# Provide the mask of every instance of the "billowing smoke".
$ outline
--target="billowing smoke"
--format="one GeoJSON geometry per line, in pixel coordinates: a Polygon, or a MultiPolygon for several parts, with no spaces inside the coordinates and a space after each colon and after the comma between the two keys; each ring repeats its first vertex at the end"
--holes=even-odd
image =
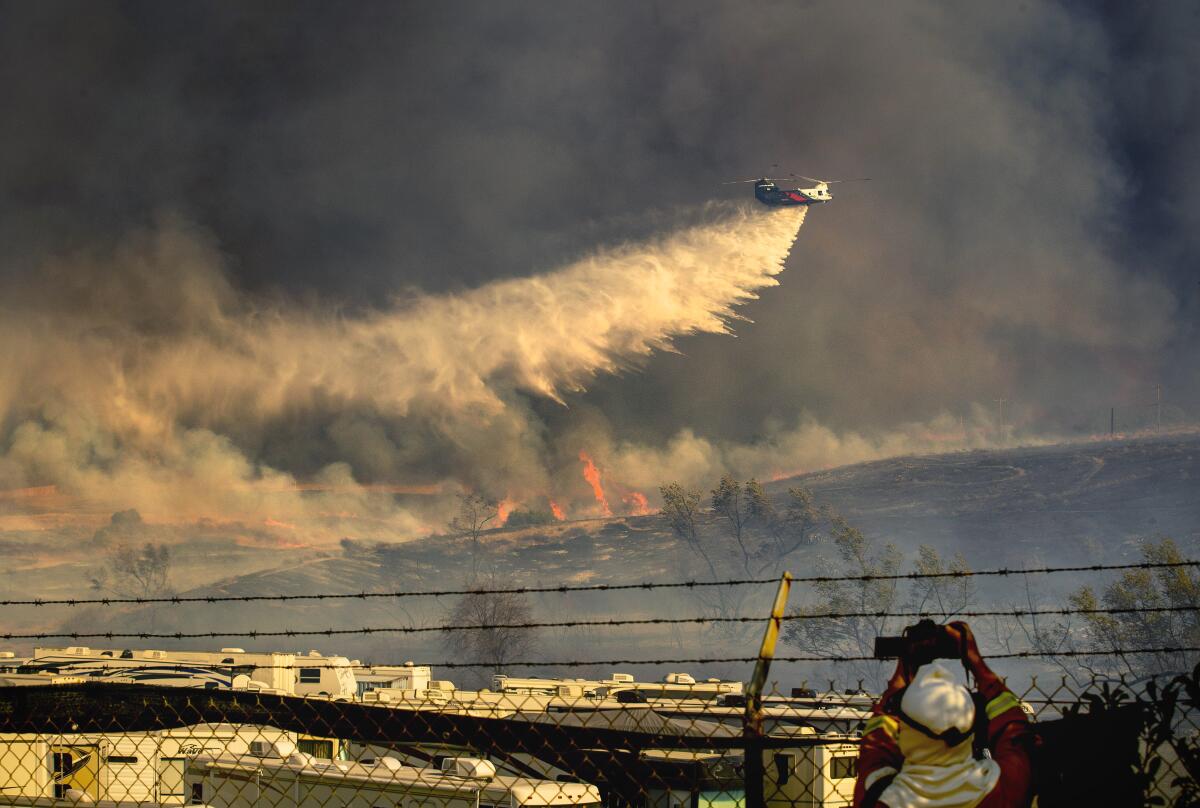
{"type": "MultiPolygon", "coordinates": [[[[1158,421],[1158,384],[1171,424],[1200,419],[1196,198],[1195,16],[1185,7],[1157,5],[866,3],[659,2],[560,7],[518,2],[376,6],[296,2],[287,16],[253,4],[86,4],[47,0],[7,8],[0,36],[6,105],[0,124],[0,486],[48,485],[95,503],[97,525],[134,506],[146,521],[200,516],[297,525],[317,536],[407,536],[440,526],[459,486],[564,517],[603,513],[579,455],[585,451],[614,514],[653,508],[655,487],[670,478],[707,488],[721,471],[762,478],[879,456],[1108,432],[1158,421]],[[837,201],[814,212],[781,287],[737,309],[767,283],[790,238],[767,213],[714,209],[684,222],[677,208],[749,193],[721,182],[761,175],[777,162],[781,171],[874,180],[835,186],[837,201]],[[633,242],[574,262],[584,249],[633,242]],[[166,210],[180,217],[147,227],[166,210]]],[[[76,517],[60,499],[28,491],[0,501],[3,525],[34,528],[76,517]]]]}
{"type": "Polygon", "coordinates": [[[177,220],[131,235],[106,255],[92,251],[57,257],[41,269],[39,283],[4,289],[0,339],[11,348],[0,360],[0,408],[5,426],[0,488],[50,485],[108,510],[135,508],[147,519],[223,518],[303,525],[310,534],[407,537],[439,526],[444,502],[435,497],[402,506],[370,487],[381,482],[384,494],[455,493],[461,486],[517,501],[554,492],[554,448],[527,402],[533,398],[558,401],[600,373],[613,373],[686,333],[726,333],[739,305],[775,283],[805,215],[802,210],[768,210],[728,204],[700,211],[699,221],[647,241],[597,251],[562,268],[532,277],[494,281],[468,291],[435,295],[414,292],[376,310],[347,315],[324,305],[265,304],[240,293],[229,283],[217,245],[177,220]]]}

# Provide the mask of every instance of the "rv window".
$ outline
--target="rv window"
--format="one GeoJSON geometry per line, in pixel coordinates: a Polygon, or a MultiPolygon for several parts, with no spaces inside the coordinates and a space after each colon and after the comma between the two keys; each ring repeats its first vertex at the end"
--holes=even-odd
{"type": "Polygon", "coordinates": [[[121,659],[129,659],[133,658],[133,654],[132,650],[125,649],[127,650],[123,650],[120,656],[121,659]]]}
{"type": "Polygon", "coordinates": [[[134,764],[138,763],[138,758],[135,756],[125,756],[109,755],[106,760],[111,763],[134,764]]]}
{"type": "Polygon", "coordinates": [[[114,652],[110,651],[105,651],[100,654],[100,655],[104,657],[112,657],[114,652]]]}
{"type": "Polygon", "coordinates": [[[215,682],[206,682],[204,685],[204,689],[216,689],[220,686],[215,682]]]}
{"type": "Polygon", "coordinates": [[[855,778],[857,775],[857,757],[851,755],[833,756],[830,765],[830,777],[833,779],[842,779],[855,778]]]}
{"type": "Polygon", "coordinates": [[[191,798],[190,802],[193,804],[203,804],[203,783],[193,783],[191,786],[191,798]]]}
{"type": "Polygon", "coordinates": [[[315,758],[329,760],[333,759],[333,741],[329,740],[307,739],[300,739],[298,742],[298,750],[315,758]]]}
{"type": "Polygon", "coordinates": [[[185,800],[186,796],[184,785],[184,773],[185,759],[164,757],[160,761],[160,796],[178,798],[178,802],[172,801],[179,805],[185,800]]]}
{"type": "Polygon", "coordinates": [[[787,753],[783,753],[774,755],[774,762],[776,767],[778,786],[785,786],[789,781],[792,773],[796,766],[796,759],[795,755],[787,753]]]}
{"type": "Polygon", "coordinates": [[[299,683],[320,683],[321,679],[321,668],[300,668],[299,673],[299,683]]]}

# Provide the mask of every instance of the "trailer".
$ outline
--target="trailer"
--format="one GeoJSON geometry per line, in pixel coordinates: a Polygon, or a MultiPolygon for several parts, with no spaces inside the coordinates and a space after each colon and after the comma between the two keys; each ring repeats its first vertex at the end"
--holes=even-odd
{"type": "Polygon", "coordinates": [[[392,757],[380,757],[372,763],[341,761],[318,761],[283,742],[262,755],[213,756],[203,755],[189,760],[184,783],[191,802],[217,808],[372,808],[382,805],[421,808],[512,808],[550,806],[599,806],[601,796],[595,786],[497,774],[495,766],[485,759],[465,757],[446,758],[439,767],[412,767],[392,757]]]}
{"type": "Polygon", "coordinates": [[[36,735],[0,734],[0,795],[7,799],[62,799],[71,792],[89,800],[180,805],[185,804],[184,771],[187,760],[201,754],[248,754],[286,743],[316,754],[327,751],[333,756],[344,753],[344,746],[335,739],[309,737],[269,727],[223,724],[204,724],[151,732],[36,735]]]}
{"type": "Polygon", "coordinates": [[[240,648],[223,648],[218,651],[169,651],[149,649],[104,649],[81,646],[59,648],[36,648],[33,657],[24,661],[18,670],[24,674],[65,674],[85,676],[98,681],[131,681],[136,683],[211,689],[256,689],[301,696],[325,696],[351,699],[359,695],[353,665],[346,657],[324,655],[314,649],[304,654],[277,652],[247,652],[240,648]]]}

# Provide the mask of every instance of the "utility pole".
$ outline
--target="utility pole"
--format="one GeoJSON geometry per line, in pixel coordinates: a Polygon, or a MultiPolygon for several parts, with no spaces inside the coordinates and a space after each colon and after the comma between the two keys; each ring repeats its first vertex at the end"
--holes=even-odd
{"type": "Polygon", "coordinates": [[[995,400],[999,406],[999,430],[1000,440],[1002,443],[1006,443],[1006,438],[1004,414],[1004,404],[1006,399],[1002,397],[995,400]]]}

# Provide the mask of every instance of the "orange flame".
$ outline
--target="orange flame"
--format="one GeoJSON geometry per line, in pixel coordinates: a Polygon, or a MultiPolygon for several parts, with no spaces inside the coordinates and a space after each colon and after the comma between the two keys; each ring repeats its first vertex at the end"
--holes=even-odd
{"type": "Polygon", "coordinates": [[[592,488],[593,494],[604,516],[611,516],[612,512],[604,492],[599,471],[591,457],[582,449],[578,455],[584,465],[583,476],[592,488]]]}
{"type": "Polygon", "coordinates": [[[622,497],[623,503],[627,506],[627,510],[630,515],[639,516],[648,515],[652,513],[646,496],[640,492],[636,491],[632,491],[622,497]]]}
{"type": "Polygon", "coordinates": [[[565,515],[562,507],[552,500],[549,500],[549,505],[551,512],[556,520],[561,521],[565,521],[565,515]]]}
{"type": "Polygon", "coordinates": [[[509,516],[518,504],[513,500],[506,498],[498,503],[497,508],[497,516],[495,526],[500,527],[504,525],[507,521],[509,516]]]}

